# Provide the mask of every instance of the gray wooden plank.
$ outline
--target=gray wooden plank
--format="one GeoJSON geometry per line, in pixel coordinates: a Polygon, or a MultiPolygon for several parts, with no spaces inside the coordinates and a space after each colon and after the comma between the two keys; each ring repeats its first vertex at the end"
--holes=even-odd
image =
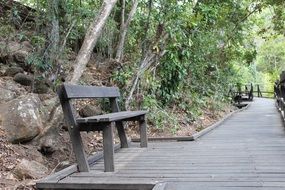
{"type": "Polygon", "coordinates": [[[146,111],[120,111],[122,112],[118,112],[106,114],[89,117],[81,118],[76,119],[76,122],[79,123],[88,123],[109,122],[121,120],[124,120],[135,117],[141,116],[146,114],[148,112],[146,111]]]}
{"type": "Polygon", "coordinates": [[[120,97],[120,93],[118,88],[116,87],[106,87],[90,86],[76,85],[68,84],[64,84],[62,87],[64,88],[66,95],[66,97],[70,99],[79,98],[102,98],[106,97],[108,98],[112,97],[117,98],[115,97],[120,97]]]}

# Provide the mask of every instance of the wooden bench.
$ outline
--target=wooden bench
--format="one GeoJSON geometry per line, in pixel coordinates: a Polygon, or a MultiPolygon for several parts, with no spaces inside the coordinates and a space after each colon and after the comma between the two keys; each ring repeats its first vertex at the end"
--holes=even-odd
{"type": "Polygon", "coordinates": [[[59,87],[57,92],[62,106],[65,121],[68,126],[68,129],[73,149],[78,165],[78,170],[81,172],[89,172],[90,170],[83,147],[80,131],[103,131],[103,144],[104,164],[105,172],[114,172],[114,154],[113,129],[112,124],[116,126],[120,140],[121,146],[123,148],[128,148],[128,143],[123,123],[123,121],[138,121],[140,128],[140,143],[141,147],[147,147],[147,134],[146,115],[147,111],[120,111],[117,100],[120,96],[119,89],[115,87],[104,87],[86,86],[76,85],[64,84],[59,87]],[[84,118],[76,118],[76,112],[72,104],[72,99],[87,99],[90,98],[109,98],[112,113],[84,118]]]}

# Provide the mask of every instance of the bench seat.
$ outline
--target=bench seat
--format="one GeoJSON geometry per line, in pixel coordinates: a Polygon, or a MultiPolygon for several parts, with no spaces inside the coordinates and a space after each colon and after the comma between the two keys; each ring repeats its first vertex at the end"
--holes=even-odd
{"type": "Polygon", "coordinates": [[[80,124],[93,123],[113,122],[118,121],[132,121],[132,118],[143,116],[148,112],[146,111],[120,111],[122,112],[117,112],[100,115],[76,119],[76,121],[80,126],[80,124]]]}

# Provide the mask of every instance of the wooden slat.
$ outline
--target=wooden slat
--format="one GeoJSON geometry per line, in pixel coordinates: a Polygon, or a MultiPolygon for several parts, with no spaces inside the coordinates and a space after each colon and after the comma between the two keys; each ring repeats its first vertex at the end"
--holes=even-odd
{"type": "Polygon", "coordinates": [[[83,118],[79,118],[76,120],[78,124],[79,123],[91,123],[106,122],[110,122],[122,120],[127,120],[130,118],[146,115],[147,111],[124,111],[122,112],[118,112],[101,115],[89,117],[83,118]]]}
{"type": "Polygon", "coordinates": [[[109,98],[114,97],[112,98],[120,97],[120,93],[118,88],[116,87],[104,87],[90,86],[74,85],[68,84],[64,84],[63,86],[65,90],[66,94],[66,98],[72,99],[83,98],[109,98]]]}
{"type": "MultiPolygon", "coordinates": [[[[148,141],[194,141],[194,140],[193,136],[177,136],[173,137],[148,137],[148,141]]],[[[132,140],[131,138],[132,142],[140,142],[140,138],[132,138],[132,140]]]]}

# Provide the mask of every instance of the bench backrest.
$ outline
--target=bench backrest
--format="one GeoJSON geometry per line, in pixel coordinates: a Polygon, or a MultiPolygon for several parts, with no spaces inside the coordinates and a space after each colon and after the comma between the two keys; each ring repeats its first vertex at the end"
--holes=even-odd
{"type": "Polygon", "coordinates": [[[70,99],[74,99],[93,98],[115,98],[120,97],[120,93],[118,88],[116,87],[105,87],[89,86],[75,85],[67,84],[63,84],[60,88],[60,90],[63,92],[61,93],[64,97],[65,98],[70,99]]]}
{"type": "Polygon", "coordinates": [[[72,105],[71,100],[74,99],[97,98],[109,98],[110,100],[112,111],[115,112],[120,111],[118,105],[117,98],[120,97],[119,89],[116,87],[103,87],[89,86],[75,85],[67,84],[63,84],[58,88],[57,93],[59,97],[62,107],[64,115],[64,117],[69,127],[72,126],[77,126],[75,117],[76,115],[75,110],[72,105]]]}

